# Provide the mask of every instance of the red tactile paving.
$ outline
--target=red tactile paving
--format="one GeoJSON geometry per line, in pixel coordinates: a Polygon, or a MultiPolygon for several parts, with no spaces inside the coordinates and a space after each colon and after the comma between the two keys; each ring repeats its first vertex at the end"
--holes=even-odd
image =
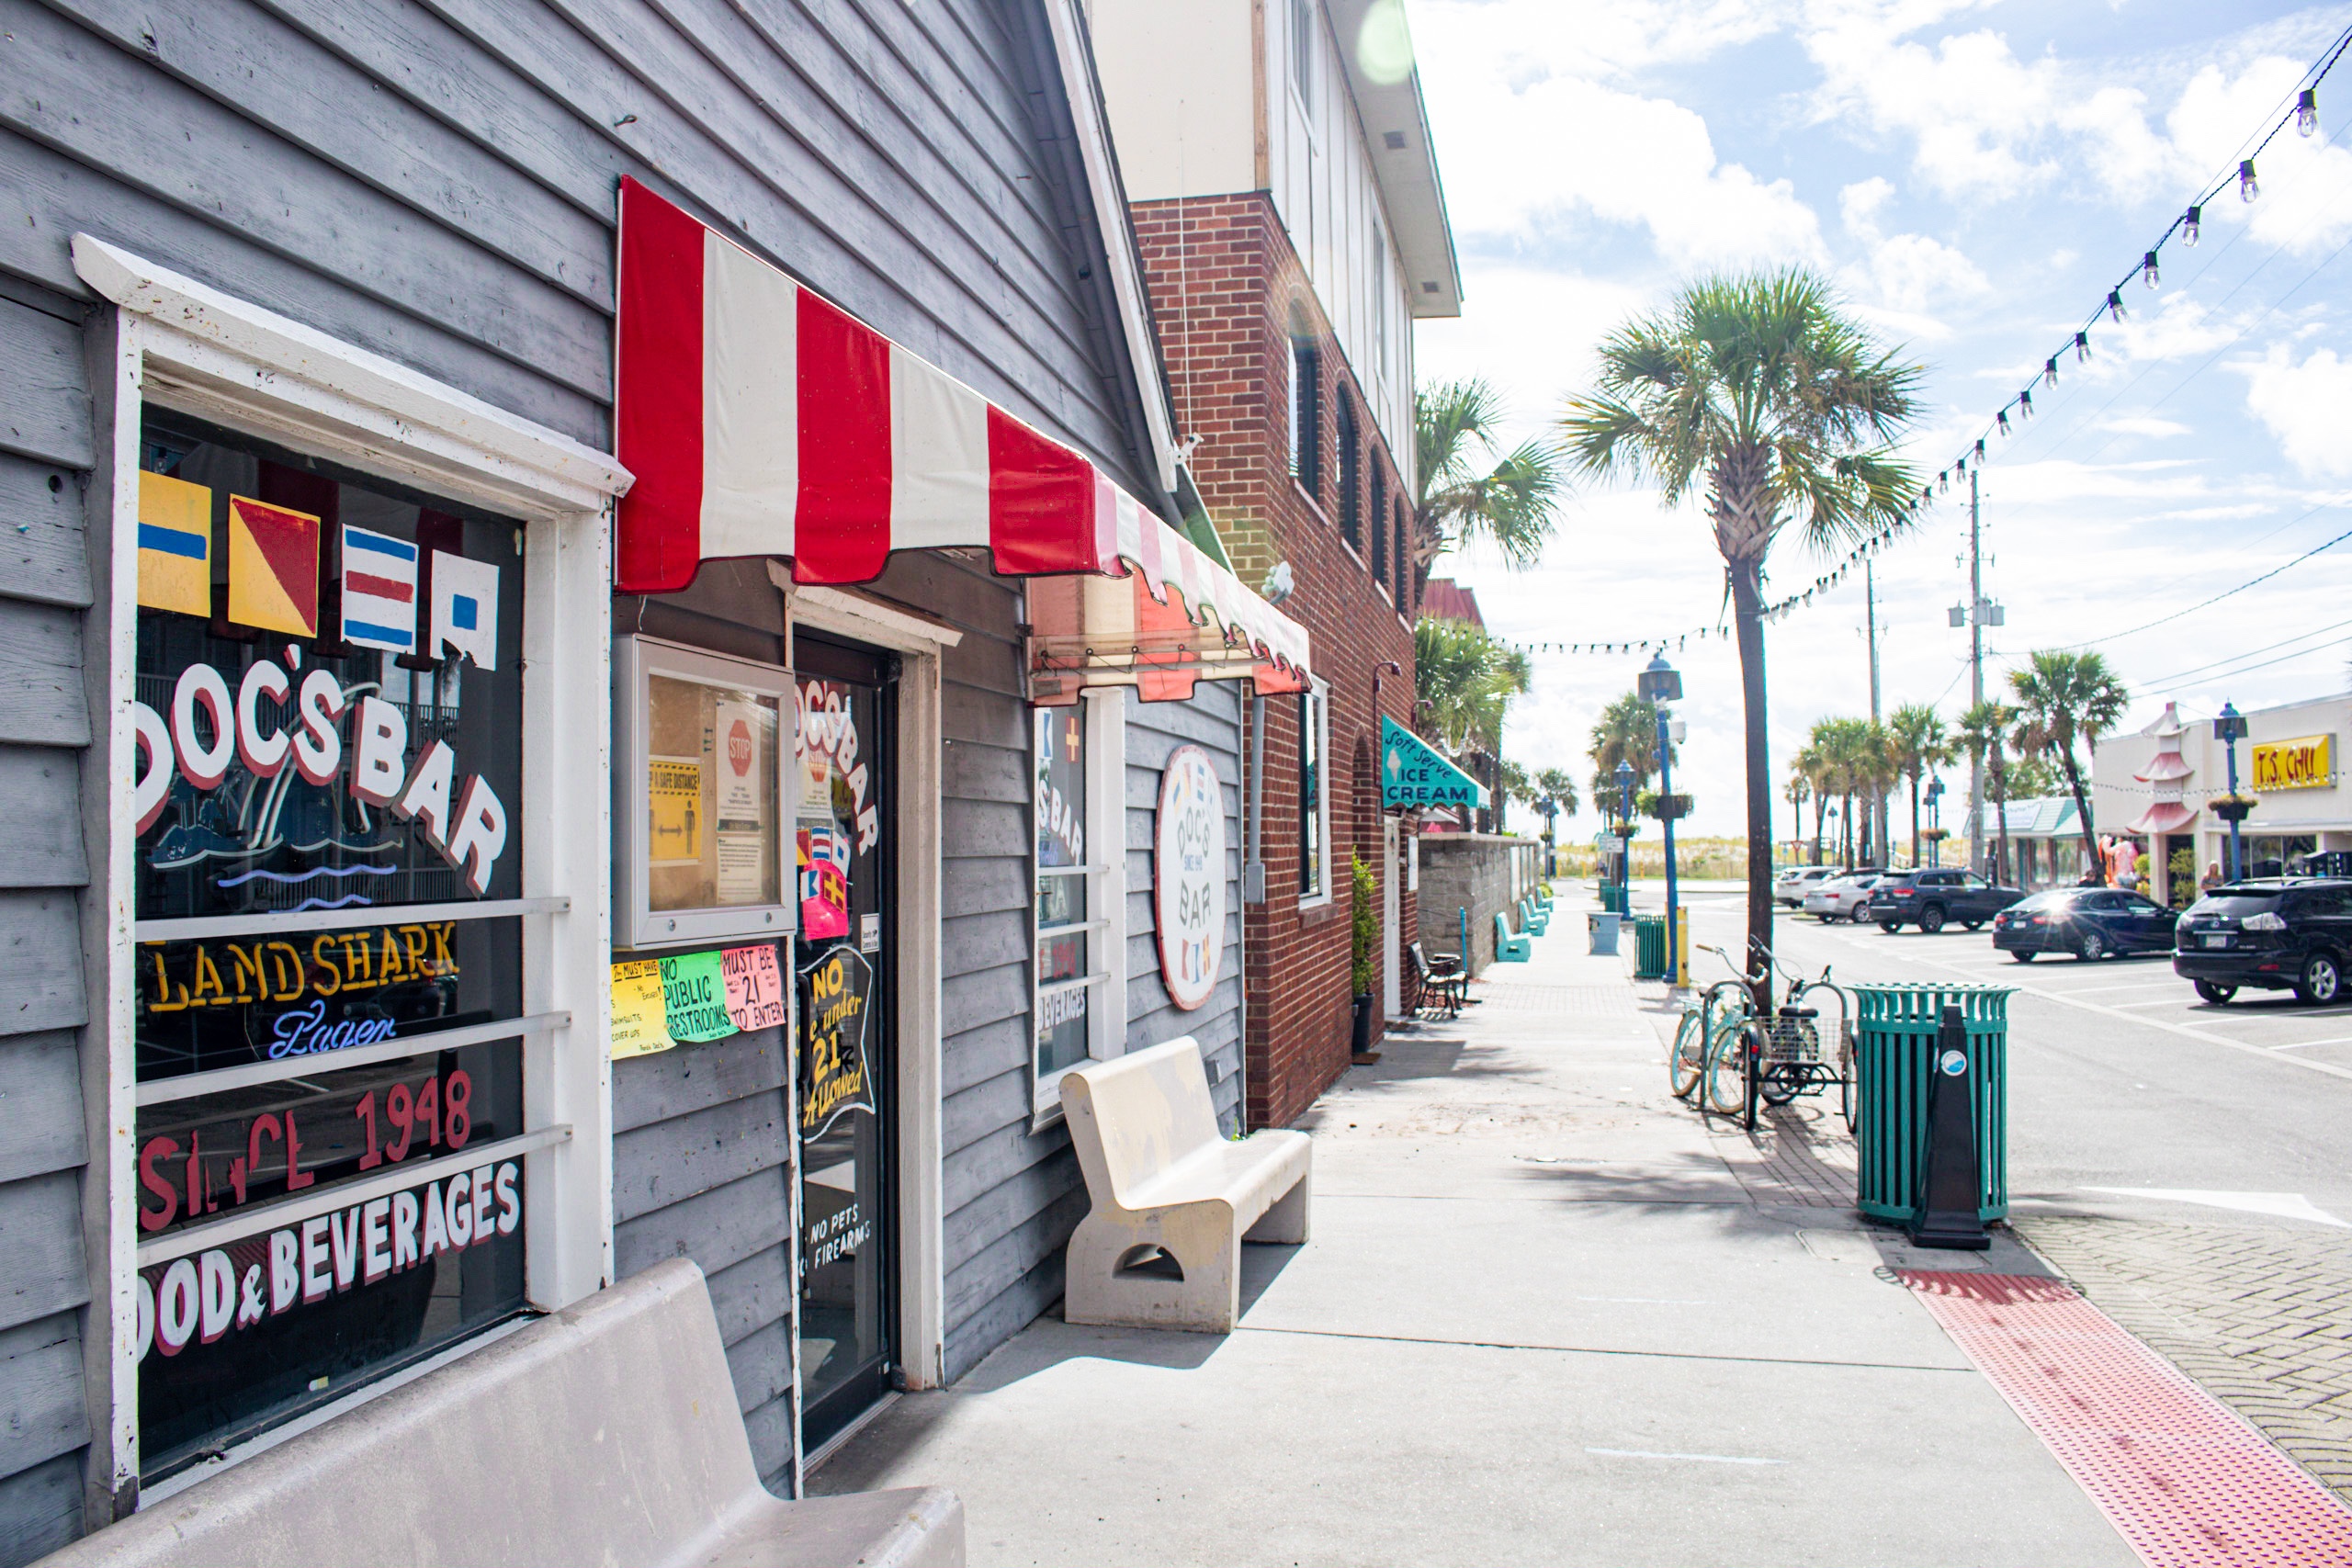
{"type": "Polygon", "coordinates": [[[2352,1511],[2245,1422],[2069,1288],[2052,1280],[1993,1274],[1904,1270],[1902,1278],[2151,1568],[2262,1568],[2270,1564],[2352,1564],[2352,1511]]]}

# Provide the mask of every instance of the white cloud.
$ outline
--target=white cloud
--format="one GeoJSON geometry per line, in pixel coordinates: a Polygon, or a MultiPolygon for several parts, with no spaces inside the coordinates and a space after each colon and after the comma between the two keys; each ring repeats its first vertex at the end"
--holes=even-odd
{"type": "Polygon", "coordinates": [[[2175,421],[2153,416],[2136,415],[2112,417],[2100,422],[2099,428],[2118,434],[2156,437],[2184,436],[2191,434],[2191,426],[2175,421]]]}
{"type": "Polygon", "coordinates": [[[2352,477],[2352,440],[2346,437],[2346,411],[2352,408],[2352,360],[2341,360],[2333,349],[2319,349],[2299,364],[2286,344],[2274,344],[2262,360],[2237,367],[2248,377],[2247,406],[2276,437],[2288,458],[2308,476],[2352,477]]]}
{"type": "MultiPolygon", "coordinates": [[[[2256,160],[2259,197],[2250,205],[2240,201],[2234,185],[2204,208],[2204,225],[2218,231],[2206,243],[2228,238],[2228,230],[2245,222],[2254,240],[2305,254],[2334,249],[2352,236],[2352,153],[2318,137],[2307,140],[2290,131],[2273,139],[2256,160]]],[[[2167,130],[2203,178],[2249,153],[2248,133],[2258,139],[2284,110],[2306,66],[2284,56],[2264,56],[2233,75],[2211,64],[2193,75],[2166,120],[2167,130]]]]}
{"type": "Polygon", "coordinates": [[[1805,49],[1824,73],[1815,101],[1820,116],[1855,120],[1873,133],[1908,136],[1917,173],[1946,195],[2016,195],[2072,172],[2084,173],[2120,195],[2141,195],[2177,172],[2178,152],[2148,124],[2143,94],[2129,86],[2097,83],[2053,56],[2020,62],[2004,37],[1988,29],[1945,35],[1930,45],[1910,38],[1969,6],[1951,0],[1817,0],[1808,7],[1804,28],[1805,49]]]}
{"type": "Polygon", "coordinates": [[[1866,249],[1866,261],[1846,271],[1849,283],[1866,304],[1876,307],[1887,323],[1914,336],[1948,336],[1948,330],[1925,312],[1938,300],[1980,297],[1993,287],[1981,270],[1960,251],[1926,235],[1911,232],[1886,235],[1878,219],[1895,189],[1884,177],[1874,176],[1845,187],[1840,193],[1840,213],[1847,231],[1866,249]]]}
{"type": "Polygon", "coordinates": [[[1530,6],[1441,7],[1433,17],[1438,30],[1459,22],[1470,35],[1423,60],[1424,79],[1443,146],[1477,151],[1451,160],[1446,168],[1449,205],[1457,229],[1465,235],[1522,240],[1549,226],[1583,218],[1645,230],[1661,258],[1678,270],[1818,257],[1822,251],[1818,220],[1785,179],[1769,181],[1719,157],[1704,118],[1680,104],[1605,85],[1527,50],[1524,39],[1509,47],[1473,48],[1472,38],[1492,35],[1499,19],[1528,19],[1530,6]]]}

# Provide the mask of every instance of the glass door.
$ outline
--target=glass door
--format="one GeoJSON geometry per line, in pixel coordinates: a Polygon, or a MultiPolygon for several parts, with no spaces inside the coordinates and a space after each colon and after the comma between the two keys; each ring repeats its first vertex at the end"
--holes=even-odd
{"type": "Polygon", "coordinates": [[[894,707],[887,657],[799,634],[795,648],[797,718],[797,839],[799,917],[794,964],[798,990],[797,1131],[800,1139],[801,1365],[804,1447],[815,1450],[888,1392],[897,1349],[892,1045],[894,967],[894,707]]]}

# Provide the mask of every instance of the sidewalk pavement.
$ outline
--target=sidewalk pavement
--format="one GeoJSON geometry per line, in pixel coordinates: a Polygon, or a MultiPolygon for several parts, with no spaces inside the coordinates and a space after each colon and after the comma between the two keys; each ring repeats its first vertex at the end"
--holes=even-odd
{"type": "MultiPolygon", "coordinates": [[[[1619,959],[1587,957],[1582,910],[1566,899],[1532,962],[1490,969],[1462,1020],[1390,1034],[1377,1066],[1351,1069],[1303,1122],[1316,1134],[1313,1233],[1304,1247],[1249,1247],[1241,1327],[1229,1337],[1085,1328],[1041,1318],[947,1392],[901,1397],[811,1477],[820,1493],[934,1483],[963,1497],[975,1564],[1055,1563],[2133,1563],[2134,1553],[1891,1269],[1954,1267],[1952,1253],[1923,1258],[1844,1208],[1831,1141],[1792,1123],[1762,1147],[1712,1134],[1666,1091],[1660,1003],[1643,999],[1619,959]]],[[[2007,1240],[1982,1266],[2014,1274],[2047,1270],[2007,1240]]]]}

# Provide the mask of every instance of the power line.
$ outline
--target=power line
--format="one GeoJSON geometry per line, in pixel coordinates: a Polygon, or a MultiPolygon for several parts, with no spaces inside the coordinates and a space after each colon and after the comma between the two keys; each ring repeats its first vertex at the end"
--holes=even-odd
{"type": "MultiPolygon", "coordinates": [[[[2243,650],[2229,657],[2143,682],[2144,685],[2160,687],[2188,680],[2204,681],[2231,678],[2247,671],[2223,669],[2264,653],[2352,626],[2352,618],[2330,626],[2301,633],[2256,649],[2243,650]]],[[[2262,668],[2267,665],[2255,665],[2247,668],[2262,668]]],[[[2321,651],[2314,648],[2304,652],[2321,651]]]]}
{"type": "MultiPolygon", "coordinates": [[[[2347,530],[2281,565],[2201,602],[2121,632],[2109,634],[2048,651],[2076,651],[2121,639],[2184,617],[2251,588],[2352,537],[2352,530],[2347,530]]],[[[2324,503],[2304,515],[2336,507],[2342,503],[2324,503]]]]}

